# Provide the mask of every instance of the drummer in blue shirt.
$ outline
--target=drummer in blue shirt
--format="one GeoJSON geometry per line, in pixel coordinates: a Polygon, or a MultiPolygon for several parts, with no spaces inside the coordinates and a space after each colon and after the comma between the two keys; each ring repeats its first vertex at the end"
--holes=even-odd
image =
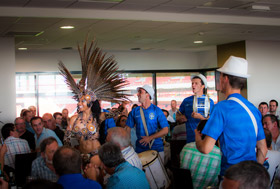
{"type": "Polygon", "coordinates": [[[194,131],[200,121],[200,120],[204,120],[208,119],[209,115],[213,108],[214,104],[213,100],[209,98],[210,97],[206,94],[207,84],[207,79],[201,74],[193,76],[192,76],[191,80],[192,84],[192,90],[194,94],[193,96],[188,97],[184,99],[180,106],[179,111],[178,113],[177,111],[176,119],[180,119],[183,116],[185,116],[187,120],[185,123],[186,127],[187,139],[186,138],[187,143],[194,142],[195,140],[195,135],[194,131]]]}
{"type": "Polygon", "coordinates": [[[129,115],[126,124],[128,126],[132,129],[136,123],[136,133],[137,137],[136,146],[136,152],[139,153],[149,150],[154,150],[158,151],[162,159],[164,159],[164,149],[162,137],[168,133],[168,129],[169,125],[166,118],[163,113],[161,109],[151,103],[154,95],[154,91],[152,87],[148,85],[144,85],[143,87],[138,87],[137,90],[138,101],[142,104],[132,110],[129,115]],[[146,124],[147,132],[145,130],[142,119],[145,120],[146,124]],[[143,111],[143,116],[141,116],[141,111],[143,111]]]}

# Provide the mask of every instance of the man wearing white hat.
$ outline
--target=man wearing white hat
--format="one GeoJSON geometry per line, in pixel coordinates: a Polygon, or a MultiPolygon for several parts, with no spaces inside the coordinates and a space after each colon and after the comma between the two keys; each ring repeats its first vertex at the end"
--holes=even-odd
{"type": "Polygon", "coordinates": [[[217,70],[221,73],[220,78],[221,92],[224,93],[227,99],[216,104],[210,117],[202,132],[206,136],[202,141],[201,137],[195,129],[196,145],[199,151],[206,154],[210,152],[219,138],[222,154],[221,171],[220,175],[223,176],[227,168],[242,161],[249,160],[253,160],[263,164],[266,156],[267,150],[263,128],[261,120],[262,120],[261,114],[257,108],[240,94],[242,88],[244,87],[246,80],[249,76],[247,73],[248,63],[245,59],[237,57],[231,56],[225,63],[223,67],[217,70]]]}
{"type": "Polygon", "coordinates": [[[143,87],[138,87],[137,90],[138,101],[142,104],[141,105],[133,109],[129,114],[126,124],[128,126],[132,129],[136,123],[136,133],[137,137],[136,146],[136,152],[138,153],[152,149],[158,151],[163,161],[164,155],[164,149],[163,142],[161,137],[165,136],[168,132],[169,125],[166,118],[163,113],[161,109],[151,103],[151,101],[154,95],[154,91],[152,87],[148,85],[144,85],[143,87]],[[146,129],[144,128],[146,124],[146,129]],[[141,110],[143,113],[142,115],[141,110]]]}
{"type": "Polygon", "coordinates": [[[176,116],[178,116],[176,118],[180,119],[183,115],[186,117],[187,121],[185,122],[186,128],[187,143],[194,142],[195,140],[195,135],[194,131],[201,119],[202,120],[208,119],[208,117],[213,108],[214,104],[213,100],[208,97],[210,96],[206,95],[207,83],[207,79],[201,74],[200,74],[192,77],[191,76],[192,86],[192,90],[194,94],[193,96],[188,97],[184,99],[180,106],[179,111],[176,116]]]}

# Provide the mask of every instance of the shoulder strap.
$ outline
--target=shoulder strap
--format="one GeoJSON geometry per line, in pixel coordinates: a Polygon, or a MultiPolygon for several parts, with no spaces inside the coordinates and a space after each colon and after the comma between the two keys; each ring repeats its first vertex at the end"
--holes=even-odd
{"type": "MultiPolygon", "coordinates": [[[[144,113],[142,107],[140,107],[140,112],[142,121],[146,135],[146,136],[150,136],[149,135],[146,123],[144,113]]],[[[152,144],[153,146],[154,139],[149,143],[149,147],[151,150],[152,144]]]]}
{"type": "Polygon", "coordinates": [[[238,98],[234,97],[231,97],[227,100],[232,100],[238,103],[246,110],[250,117],[253,123],[255,131],[256,137],[258,134],[258,129],[256,120],[254,116],[247,106],[240,100],[238,98]]]}

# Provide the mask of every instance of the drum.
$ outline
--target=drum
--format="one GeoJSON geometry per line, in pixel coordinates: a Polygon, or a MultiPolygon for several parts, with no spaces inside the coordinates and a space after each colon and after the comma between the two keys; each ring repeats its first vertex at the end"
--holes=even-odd
{"type": "Polygon", "coordinates": [[[139,157],[142,163],[144,171],[145,171],[146,177],[150,185],[151,189],[168,188],[170,184],[170,180],[169,179],[166,171],[163,165],[163,163],[160,157],[158,152],[153,150],[149,150],[138,154],[139,157]]]}

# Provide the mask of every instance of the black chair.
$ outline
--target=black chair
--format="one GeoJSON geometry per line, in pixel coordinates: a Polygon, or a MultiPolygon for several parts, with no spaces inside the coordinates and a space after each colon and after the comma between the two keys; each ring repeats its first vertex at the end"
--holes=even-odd
{"type": "Polygon", "coordinates": [[[23,186],[26,182],[26,180],[27,176],[31,175],[31,168],[33,160],[36,159],[37,155],[37,152],[32,152],[34,153],[20,154],[15,155],[15,174],[16,182],[18,186],[23,186]]]}
{"type": "Polygon", "coordinates": [[[171,165],[174,167],[180,167],[180,153],[182,149],[186,143],[186,140],[171,140],[170,143],[171,159],[171,165]]]}
{"type": "Polygon", "coordinates": [[[192,189],[193,187],[192,179],[190,170],[186,169],[184,169],[176,167],[172,167],[171,169],[173,174],[172,184],[172,188],[177,189],[184,188],[192,189]]]}

